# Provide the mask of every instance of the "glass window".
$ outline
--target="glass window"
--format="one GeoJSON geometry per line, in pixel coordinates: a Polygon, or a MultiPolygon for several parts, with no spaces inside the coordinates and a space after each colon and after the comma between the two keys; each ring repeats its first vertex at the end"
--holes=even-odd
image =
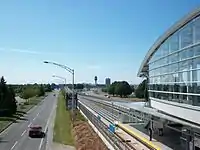
{"type": "Polygon", "coordinates": [[[165,66],[163,66],[162,69],[162,74],[165,74],[169,72],[169,66],[167,65],[165,66]]]}
{"type": "Polygon", "coordinates": [[[168,93],[160,93],[161,95],[161,99],[164,100],[168,100],[168,93]]]}
{"type": "Polygon", "coordinates": [[[162,56],[165,56],[169,54],[169,43],[167,39],[160,47],[159,49],[161,50],[162,56]]]}
{"type": "Polygon", "coordinates": [[[188,74],[188,72],[180,72],[178,78],[179,82],[187,83],[188,81],[188,77],[189,79],[188,74]]]}
{"type": "Polygon", "coordinates": [[[192,69],[193,62],[192,64],[192,62],[194,61],[190,60],[187,60],[179,62],[179,71],[186,71],[192,69]]]}
{"type": "Polygon", "coordinates": [[[195,106],[200,106],[200,96],[194,96],[190,99],[192,100],[192,104],[195,106]]]}
{"type": "Polygon", "coordinates": [[[153,70],[151,71],[149,71],[149,76],[152,77],[153,75],[153,70]]]}
{"type": "Polygon", "coordinates": [[[152,70],[153,68],[153,63],[149,64],[149,70],[152,70]]]}
{"type": "Polygon", "coordinates": [[[185,50],[184,50],[179,53],[179,57],[181,61],[182,60],[193,57],[193,53],[194,54],[193,48],[189,48],[185,50]]]}
{"type": "Polygon", "coordinates": [[[171,53],[178,50],[179,48],[179,33],[178,32],[174,33],[170,38],[169,43],[170,54],[171,53]]]}
{"type": "Polygon", "coordinates": [[[158,73],[157,69],[152,70],[154,71],[154,76],[158,75],[158,73]]]}
{"type": "Polygon", "coordinates": [[[197,84],[196,94],[200,94],[200,85],[197,84]]]}
{"type": "Polygon", "coordinates": [[[179,102],[179,95],[177,94],[173,94],[172,101],[177,102],[179,102]]]}
{"type": "Polygon", "coordinates": [[[193,61],[193,67],[191,68],[195,69],[200,68],[200,58],[194,58],[193,61]]]}
{"type": "Polygon", "coordinates": [[[188,93],[187,90],[187,84],[183,83],[181,84],[180,85],[180,93],[188,93]]]}
{"type": "Polygon", "coordinates": [[[169,91],[169,85],[165,84],[163,86],[163,91],[169,91]]]}
{"type": "Polygon", "coordinates": [[[174,84],[170,83],[169,86],[169,92],[173,92],[174,91],[173,88],[174,84]]]}
{"type": "Polygon", "coordinates": [[[163,65],[166,64],[168,64],[168,57],[165,57],[161,60],[163,60],[163,65]]]}
{"type": "Polygon", "coordinates": [[[192,73],[192,81],[200,81],[200,70],[193,70],[192,73]]]}
{"type": "Polygon", "coordinates": [[[188,93],[194,93],[194,86],[193,88],[192,83],[191,83],[189,84],[188,85],[188,93]]]}
{"type": "Polygon", "coordinates": [[[169,56],[169,63],[177,62],[179,60],[178,53],[176,53],[169,56]]]}
{"type": "Polygon", "coordinates": [[[169,72],[177,72],[178,70],[178,63],[173,64],[169,65],[169,72]]]}
{"type": "Polygon", "coordinates": [[[188,57],[186,58],[190,58],[194,56],[194,48],[193,47],[188,49],[188,55],[187,53],[188,57]]]}
{"type": "Polygon", "coordinates": [[[199,56],[200,54],[200,45],[198,45],[193,48],[194,50],[194,56],[199,56]]]}
{"type": "Polygon", "coordinates": [[[200,17],[196,18],[198,19],[195,19],[194,25],[195,35],[195,42],[200,42],[200,17]]]}
{"type": "Polygon", "coordinates": [[[192,23],[189,23],[183,27],[180,32],[181,44],[181,48],[183,48],[192,44],[193,44],[193,30],[192,23]]]}
{"type": "Polygon", "coordinates": [[[169,74],[168,77],[168,82],[175,82],[173,83],[178,82],[178,73],[173,73],[175,74],[169,74]]]}

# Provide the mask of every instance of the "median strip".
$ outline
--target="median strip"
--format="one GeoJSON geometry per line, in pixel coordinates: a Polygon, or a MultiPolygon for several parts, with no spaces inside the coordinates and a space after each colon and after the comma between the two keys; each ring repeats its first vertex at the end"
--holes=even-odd
{"type": "Polygon", "coordinates": [[[58,100],[56,112],[56,115],[54,127],[54,132],[53,141],[55,142],[64,144],[69,145],[74,145],[74,140],[72,132],[72,124],[70,116],[70,112],[66,110],[65,100],[64,97],[61,92],[60,92],[58,96],[58,100]]]}

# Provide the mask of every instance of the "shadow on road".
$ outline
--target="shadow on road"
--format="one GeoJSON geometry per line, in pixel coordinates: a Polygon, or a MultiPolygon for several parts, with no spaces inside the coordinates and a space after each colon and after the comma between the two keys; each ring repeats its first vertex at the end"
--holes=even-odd
{"type": "Polygon", "coordinates": [[[23,111],[16,111],[16,115],[17,114],[21,116],[25,115],[27,112],[23,111]]]}
{"type": "Polygon", "coordinates": [[[17,114],[15,115],[14,115],[10,118],[13,118],[19,120],[28,120],[28,119],[22,116],[18,116],[17,114]]]}
{"type": "Polygon", "coordinates": [[[1,138],[0,136],[0,143],[4,143],[9,142],[7,140],[3,140],[2,136],[1,138]]]}

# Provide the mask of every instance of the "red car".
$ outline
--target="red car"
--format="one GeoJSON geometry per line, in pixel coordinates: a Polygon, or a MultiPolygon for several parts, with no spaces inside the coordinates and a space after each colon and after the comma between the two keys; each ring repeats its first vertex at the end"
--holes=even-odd
{"type": "Polygon", "coordinates": [[[29,137],[43,137],[44,135],[43,130],[42,132],[42,127],[38,125],[33,125],[35,126],[31,126],[29,130],[29,137]]]}

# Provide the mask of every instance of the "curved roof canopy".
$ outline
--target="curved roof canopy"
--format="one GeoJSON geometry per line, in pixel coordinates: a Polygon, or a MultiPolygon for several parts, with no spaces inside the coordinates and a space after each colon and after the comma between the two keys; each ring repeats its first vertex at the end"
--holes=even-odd
{"type": "Polygon", "coordinates": [[[146,72],[148,71],[148,63],[150,59],[151,59],[153,55],[160,46],[161,44],[165,42],[166,39],[167,41],[167,37],[168,38],[182,27],[189,22],[195,18],[200,15],[200,7],[196,9],[187,15],[179,21],[176,23],[170,28],[161,36],[157,39],[157,40],[152,46],[149,50],[144,59],[140,67],[137,75],[140,77],[145,76],[146,76],[146,72]]]}

